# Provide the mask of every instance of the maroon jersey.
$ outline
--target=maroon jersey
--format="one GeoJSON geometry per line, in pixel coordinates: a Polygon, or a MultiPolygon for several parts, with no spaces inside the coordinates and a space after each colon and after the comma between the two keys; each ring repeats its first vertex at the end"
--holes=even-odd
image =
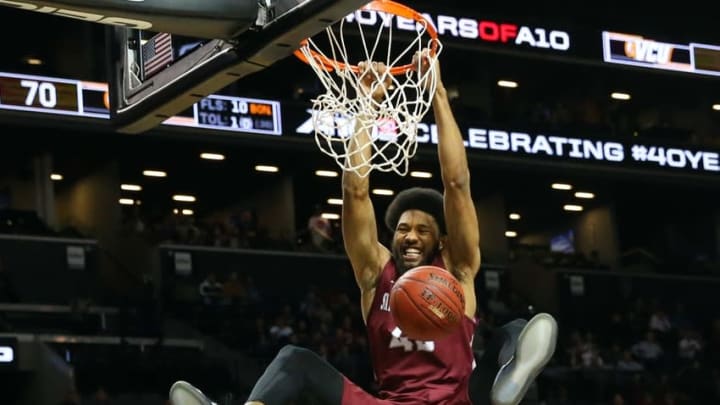
{"type": "MultiPolygon", "coordinates": [[[[368,316],[367,323],[369,343],[375,376],[379,385],[379,397],[393,402],[413,404],[458,405],[471,405],[468,393],[468,384],[471,373],[475,366],[471,344],[478,321],[464,316],[460,327],[453,333],[440,340],[434,341],[418,341],[408,339],[397,326],[391,314],[389,304],[390,292],[394,282],[399,277],[394,261],[391,259],[383,268],[375,292],[373,303],[368,316]]],[[[431,265],[445,268],[441,257],[437,257],[431,265]]]]}

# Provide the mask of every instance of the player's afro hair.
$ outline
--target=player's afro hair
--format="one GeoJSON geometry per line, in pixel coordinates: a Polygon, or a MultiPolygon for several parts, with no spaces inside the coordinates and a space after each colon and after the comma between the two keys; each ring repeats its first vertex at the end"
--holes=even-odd
{"type": "Polygon", "coordinates": [[[428,188],[414,187],[401,191],[390,204],[386,212],[385,219],[385,224],[390,231],[394,232],[401,216],[405,211],[414,209],[422,211],[432,216],[438,224],[441,236],[446,234],[446,228],[444,216],[443,195],[436,190],[428,188]]]}

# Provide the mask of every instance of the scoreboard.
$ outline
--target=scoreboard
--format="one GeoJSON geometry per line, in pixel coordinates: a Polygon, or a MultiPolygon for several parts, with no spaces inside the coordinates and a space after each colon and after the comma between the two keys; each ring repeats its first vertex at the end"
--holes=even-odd
{"type": "Polygon", "coordinates": [[[640,67],[673,71],[677,71],[710,76],[720,76],[720,46],[692,42],[683,44],[657,41],[640,35],[614,32],[603,31],[602,35],[603,43],[603,60],[608,63],[622,64],[640,67]]]}
{"type": "MultiPolygon", "coordinates": [[[[0,110],[8,110],[50,114],[88,118],[110,119],[108,87],[107,83],[11,73],[0,72],[0,110]]],[[[280,101],[217,95],[210,95],[196,103],[189,110],[167,119],[162,125],[170,125],[204,129],[273,135],[282,135],[280,101]]]]}
{"type": "Polygon", "coordinates": [[[270,135],[282,135],[281,114],[279,101],[246,98],[216,95],[211,95],[194,104],[191,110],[168,119],[162,124],[231,131],[237,131],[270,135]]]}
{"type": "Polygon", "coordinates": [[[96,118],[108,118],[109,116],[107,84],[103,83],[29,75],[0,72],[0,109],[46,113],[96,118]]]}

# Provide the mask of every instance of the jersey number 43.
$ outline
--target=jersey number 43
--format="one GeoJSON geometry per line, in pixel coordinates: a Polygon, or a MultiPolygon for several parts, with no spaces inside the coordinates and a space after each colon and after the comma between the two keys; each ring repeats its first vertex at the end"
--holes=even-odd
{"type": "Polygon", "coordinates": [[[411,340],[405,336],[402,335],[402,332],[399,327],[395,327],[395,329],[391,332],[392,336],[388,347],[392,349],[397,348],[402,348],[405,352],[418,351],[422,351],[433,352],[435,347],[435,341],[429,341],[411,340]]]}

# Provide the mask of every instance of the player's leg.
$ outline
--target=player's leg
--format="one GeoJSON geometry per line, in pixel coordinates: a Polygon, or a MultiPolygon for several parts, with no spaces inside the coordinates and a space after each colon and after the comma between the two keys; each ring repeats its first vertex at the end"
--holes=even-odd
{"type": "MultiPolygon", "coordinates": [[[[293,399],[297,398],[300,393],[306,390],[311,392],[325,404],[330,405],[355,405],[380,403],[373,397],[366,393],[346,378],[329,363],[310,350],[291,345],[287,345],[281,349],[256,383],[248,399],[248,405],[265,404],[271,405],[286,403],[293,399]]],[[[178,381],[171,388],[170,395],[173,405],[214,405],[215,403],[208,398],[198,389],[186,382],[178,381]]]]}
{"type": "Polygon", "coordinates": [[[473,371],[469,385],[470,391],[470,397],[474,405],[490,405],[490,395],[498,373],[503,365],[510,359],[521,332],[528,322],[527,320],[518,318],[495,329],[489,339],[485,342],[482,354],[476,353],[476,367],[473,371]]]}
{"type": "Polygon", "coordinates": [[[255,385],[248,398],[248,404],[283,404],[295,398],[305,390],[311,391],[324,403],[330,405],[341,405],[344,383],[344,379],[341,373],[313,351],[292,345],[287,345],[281,349],[275,358],[270,364],[255,385]]]}
{"type": "Polygon", "coordinates": [[[497,359],[501,367],[495,379],[491,393],[491,402],[495,405],[516,405],[522,400],[531,384],[550,360],[555,351],[558,331],[557,321],[549,314],[541,313],[536,315],[525,324],[514,321],[503,327],[503,332],[510,338],[505,340],[499,351],[497,359]]]}
{"type": "Polygon", "coordinates": [[[478,405],[490,403],[494,405],[516,405],[522,400],[533,381],[554,354],[557,336],[557,323],[550,314],[540,313],[528,321],[521,319],[517,319],[506,324],[496,330],[486,346],[484,353],[477,361],[477,366],[471,379],[470,394],[474,404],[478,405]]]}

